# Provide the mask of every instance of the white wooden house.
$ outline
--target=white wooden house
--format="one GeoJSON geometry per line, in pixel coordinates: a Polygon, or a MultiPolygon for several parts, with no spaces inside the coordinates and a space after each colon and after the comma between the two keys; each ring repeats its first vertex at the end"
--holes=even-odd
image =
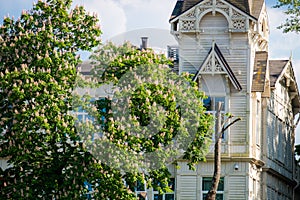
{"type": "MultiPolygon", "coordinates": [[[[170,21],[171,27],[171,32],[177,40],[179,49],[179,73],[186,72],[195,74],[194,80],[199,82],[200,89],[204,91],[209,98],[206,103],[208,109],[213,112],[215,103],[219,101],[224,102],[224,111],[243,118],[226,132],[222,141],[222,161],[221,184],[218,190],[217,199],[242,200],[260,200],[300,199],[297,193],[299,178],[296,174],[296,166],[294,160],[295,117],[300,111],[300,97],[291,59],[283,60],[270,60],[268,56],[269,32],[268,17],[264,0],[178,0],[173,11],[170,21]]],[[[174,195],[177,200],[202,200],[207,192],[213,172],[213,155],[209,154],[207,162],[199,163],[196,171],[189,170],[184,160],[179,162],[180,168],[170,168],[176,183],[174,195]]]]}

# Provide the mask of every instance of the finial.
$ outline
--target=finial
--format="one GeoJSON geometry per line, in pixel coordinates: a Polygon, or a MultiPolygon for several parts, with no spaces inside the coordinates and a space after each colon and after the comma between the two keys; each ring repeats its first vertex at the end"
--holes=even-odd
{"type": "Polygon", "coordinates": [[[291,61],[292,60],[293,52],[291,49],[290,54],[289,61],[291,61]]]}

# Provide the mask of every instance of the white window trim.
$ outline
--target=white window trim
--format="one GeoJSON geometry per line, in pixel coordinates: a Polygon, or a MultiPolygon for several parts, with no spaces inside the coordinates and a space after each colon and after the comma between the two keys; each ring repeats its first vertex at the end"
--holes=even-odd
{"type": "MultiPolygon", "coordinates": [[[[211,177],[201,177],[201,200],[205,200],[203,197],[203,195],[208,193],[210,191],[208,190],[202,190],[203,186],[203,178],[213,178],[211,177]]],[[[224,183],[224,187],[222,191],[219,191],[217,190],[216,194],[222,194],[223,196],[223,200],[224,200],[224,195],[225,185],[225,181],[224,183]]],[[[222,177],[220,177],[224,179],[226,178],[222,177]]]]}

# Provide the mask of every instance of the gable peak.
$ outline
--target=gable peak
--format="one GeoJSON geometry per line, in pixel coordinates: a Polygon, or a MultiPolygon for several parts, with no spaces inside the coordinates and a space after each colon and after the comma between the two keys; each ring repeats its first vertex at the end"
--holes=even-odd
{"type": "Polygon", "coordinates": [[[195,76],[194,75],[193,81],[195,81],[200,74],[213,74],[211,75],[217,74],[221,74],[228,75],[229,78],[234,87],[238,90],[242,90],[242,88],[240,84],[231,69],[214,40],[212,43],[212,47],[209,52],[201,66],[199,68],[195,76]]]}

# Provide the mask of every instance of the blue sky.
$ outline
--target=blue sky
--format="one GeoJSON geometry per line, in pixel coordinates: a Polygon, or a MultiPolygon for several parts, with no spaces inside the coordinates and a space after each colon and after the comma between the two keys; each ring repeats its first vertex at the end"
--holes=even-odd
{"type": "MultiPolygon", "coordinates": [[[[86,9],[92,12],[96,12],[99,16],[101,28],[103,32],[102,39],[103,41],[110,40],[123,42],[123,40],[130,38],[132,42],[139,46],[140,42],[139,37],[146,35],[149,36],[149,45],[156,48],[164,47],[176,42],[167,36],[169,32],[169,25],[168,20],[175,4],[177,0],[74,0],[74,4],[84,5],[86,9]]],[[[271,6],[275,4],[275,0],[269,1],[267,0],[267,4],[270,24],[270,33],[269,52],[271,59],[288,59],[292,52],[293,58],[293,63],[298,82],[300,85],[300,42],[299,35],[294,33],[284,34],[276,28],[285,18],[285,17],[280,10],[271,8],[271,6]]],[[[17,18],[23,9],[30,9],[36,0],[0,0],[0,24],[4,16],[13,16],[17,18]]],[[[297,143],[300,143],[300,129],[298,126],[297,133],[297,143]]]]}

